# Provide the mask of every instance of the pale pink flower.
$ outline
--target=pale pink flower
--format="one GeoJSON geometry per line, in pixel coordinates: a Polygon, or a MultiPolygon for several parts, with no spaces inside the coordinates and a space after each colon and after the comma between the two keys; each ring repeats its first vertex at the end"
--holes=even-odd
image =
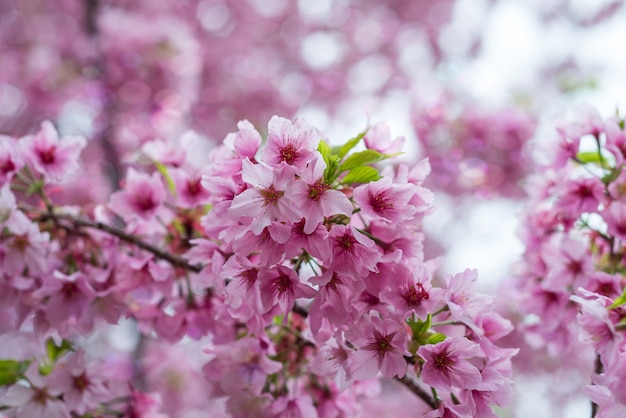
{"type": "Polygon", "coordinates": [[[331,189],[326,183],[323,176],[326,165],[320,154],[316,152],[311,161],[299,174],[301,181],[298,181],[293,184],[294,191],[293,195],[294,201],[302,213],[305,221],[304,230],[304,234],[311,234],[317,227],[327,217],[338,214],[349,216],[352,214],[353,207],[346,195],[340,191],[331,189]]]}
{"type": "MultiPolygon", "coordinates": [[[[445,401],[447,400],[442,400],[439,405],[437,409],[431,411],[423,415],[423,418],[480,418],[477,416],[473,415],[471,409],[468,405],[464,404],[456,405],[451,402],[445,401]]],[[[482,418],[487,418],[485,417],[479,417],[482,418]]]]}
{"type": "Polygon", "coordinates": [[[159,173],[155,172],[150,176],[144,173],[137,172],[132,167],[127,172],[126,183],[124,189],[111,194],[109,206],[111,210],[121,216],[127,221],[137,219],[150,220],[160,214],[165,210],[163,204],[166,197],[166,192],[159,173]]]}
{"type": "Polygon", "coordinates": [[[66,404],[57,397],[62,393],[52,388],[48,388],[48,378],[39,374],[37,363],[33,361],[26,372],[25,375],[31,385],[25,386],[19,384],[15,384],[9,387],[7,391],[0,397],[0,406],[7,406],[13,408],[17,408],[16,418],[71,418],[66,404]]]}
{"type": "Polygon", "coordinates": [[[254,164],[247,158],[242,163],[242,179],[253,187],[243,191],[233,199],[229,211],[230,215],[234,217],[249,217],[253,219],[251,227],[254,234],[258,235],[266,227],[271,225],[272,221],[293,223],[301,220],[301,213],[294,207],[291,187],[294,181],[295,170],[289,166],[284,166],[280,168],[273,168],[260,164],[254,164]]]}
{"type": "Polygon", "coordinates": [[[389,125],[385,122],[381,121],[369,126],[364,137],[364,141],[367,148],[375,150],[381,153],[391,154],[396,153],[401,151],[405,141],[405,137],[397,137],[392,142],[389,125]]]}
{"type": "Polygon", "coordinates": [[[263,151],[263,160],[271,166],[277,167],[282,164],[286,164],[296,167],[301,170],[310,162],[321,138],[321,134],[311,125],[302,119],[296,119],[293,123],[287,119],[277,116],[273,116],[268,124],[268,135],[266,147],[263,151]]]}
{"type": "Polygon", "coordinates": [[[386,222],[403,222],[411,219],[418,209],[409,203],[410,199],[416,194],[416,187],[409,183],[402,185],[392,183],[392,179],[388,177],[383,177],[382,179],[359,186],[354,191],[354,198],[356,202],[360,207],[363,215],[372,220],[382,220],[386,222]]]}
{"type": "Polygon", "coordinates": [[[350,358],[349,364],[350,378],[357,380],[373,378],[380,372],[383,377],[390,378],[395,376],[404,377],[408,367],[407,363],[403,356],[411,356],[407,349],[408,338],[406,330],[397,321],[390,319],[381,319],[376,316],[370,317],[364,316],[356,325],[346,333],[346,337],[357,350],[350,358]]]}
{"type": "Polygon", "coordinates": [[[479,345],[461,337],[453,337],[434,345],[424,345],[420,347],[417,353],[424,361],[422,368],[421,377],[425,383],[437,389],[446,390],[452,390],[453,387],[465,389],[473,389],[478,387],[482,380],[480,370],[467,360],[483,355],[479,345]]]}
{"type": "Polygon", "coordinates": [[[64,394],[63,399],[69,409],[80,414],[84,414],[90,410],[94,410],[103,402],[111,399],[112,396],[103,377],[99,375],[95,367],[86,365],[85,360],[85,351],[80,349],[77,353],[71,356],[66,362],[58,364],[54,371],[50,376],[50,387],[64,394]]]}
{"type": "Polygon", "coordinates": [[[44,273],[48,270],[48,266],[47,254],[49,246],[49,234],[40,232],[38,226],[30,221],[21,211],[16,211],[11,218],[11,222],[6,225],[11,235],[6,243],[3,265],[4,272],[13,275],[23,274],[25,268],[28,268],[28,276],[37,276],[44,273]]]}
{"type": "Polygon", "coordinates": [[[34,295],[42,300],[46,299],[47,303],[45,305],[46,315],[52,322],[57,324],[72,318],[76,320],[82,319],[85,313],[96,296],[94,290],[89,284],[85,275],[79,271],[70,275],[66,275],[56,270],[51,276],[46,277],[41,288],[35,291],[34,295]]]}
{"type": "Polygon", "coordinates": [[[620,201],[614,201],[605,209],[601,213],[607,225],[607,230],[608,234],[614,236],[624,242],[626,242],[626,202],[620,201]]]}
{"type": "Polygon", "coordinates": [[[44,121],[41,126],[41,130],[37,134],[24,137],[19,142],[20,146],[24,153],[26,161],[30,164],[39,172],[48,178],[54,181],[61,182],[67,175],[76,171],[79,166],[79,157],[82,150],[86,145],[86,140],[81,137],[66,137],[59,139],[57,131],[49,121],[44,121]]]}
{"type": "Polygon", "coordinates": [[[313,404],[312,398],[308,395],[295,396],[295,395],[281,396],[275,400],[269,409],[273,413],[278,414],[275,416],[294,418],[319,418],[316,409],[313,404]]]}
{"type": "Polygon", "coordinates": [[[600,179],[595,177],[587,177],[576,179],[565,179],[559,187],[558,194],[560,196],[556,202],[556,206],[569,218],[576,219],[583,213],[590,212],[597,212],[599,204],[604,198],[604,185],[600,179]]]}
{"type": "Polygon", "coordinates": [[[586,386],[585,391],[591,400],[598,405],[598,412],[595,416],[595,418],[620,418],[626,416],[626,404],[619,402],[613,395],[608,387],[597,384],[586,386]]]}
{"type": "Polygon", "coordinates": [[[579,241],[571,238],[567,236],[563,236],[560,240],[556,238],[543,248],[543,257],[549,270],[547,275],[542,282],[542,287],[549,290],[556,290],[563,289],[569,286],[576,286],[585,282],[594,270],[594,266],[586,245],[579,241]]]}

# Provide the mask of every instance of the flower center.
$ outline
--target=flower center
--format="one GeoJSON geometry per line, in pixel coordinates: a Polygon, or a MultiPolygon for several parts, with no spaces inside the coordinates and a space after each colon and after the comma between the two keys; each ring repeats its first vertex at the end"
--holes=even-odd
{"type": "Polygon", "coordinates": [[[276,191],[272,185],[268,188],[260,190],[260,194],[264,199],[264,203],[265,205],[269,205],[276,204],[280,198],[284,195],[284,191],[276,191]]]}
{"type": "Polygon", "coordinates": [[[422,301],[429,298],[429,294],[421,283],[417,283],[409,286],[402,295],[405,300],[409,306],[416,306],[420,305],[422,301]]]}
{"type": "Polygon", "coordinates": [[[51,147],[46,150],[43,150],[39,151],[39,157],[42,163],[47,164],[45,165],[54,163],[55,159],[55,147],[51,147]]]}
{"type": "Polygon", "coordinates": [[[316,202],[320,200],[322,196],[328,188],[328,185],[327,185],[320,179],[313,185],[309,187],[309,190],[307,198],[316,202]]]}
{"type": "Polygon", "coordinates": [[[295,159],[299,156],[299,153],[296,147],[292,144],[288,144],[280,150],[280,155],[281,161],[283,161],[287,163],[288,164],[292,164],[295,159]]]}
{"type": "Polygon", "coordinates": [[[373,196],[371,196],[370,203],[373,209],[377,212],[382,212],[389,209],[393,208],[393,203],[389,202],[389,198],[388,200],[384,195],[379,193],[373,196]]]}

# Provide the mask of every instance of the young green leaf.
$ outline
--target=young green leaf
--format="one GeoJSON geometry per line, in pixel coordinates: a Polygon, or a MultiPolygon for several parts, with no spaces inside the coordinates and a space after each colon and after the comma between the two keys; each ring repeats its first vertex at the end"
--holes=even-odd
{"type": "Polygon", "coordinates": [[[340,165],[339,170],[341,172],[350,170],[354,168],[360,167],[380,161],[389,157],[386,155],[374,150],[363,150],[365,151],[358,152],[351,155],[340,165]]]}
{"type": "Polygon", "coordinates": [[[173,196],[176,196],[177,193],[175,184],[168,172],[166,167],[162,164],[160,162],[154,161],[155,166],[159,172],[163,177],[164,178],[169,189],[173,196]]]}
{"type": "Polygon", "coordinates": [[[378,172],[375,168],[368,166],[362,167],[357,167],[351,170],[340,182],[344,184],[359,183],[366,183],[379,180],[380,176],[378,172]]]}
{"type": "Polygon", "coordinates": [[[19,380],[28,367],[31,361],[22,361],[10,360],[0,360],[0,386],[13,384],[19,380]]]}
{"type": "Polygon", "coordinates": [[[336,154],[337,154],[340,160],[346,155],[347,155],[349,151],[353,148],[363,139],[367,132],[367,128],[366,130],[360,133],[355,137],[349,140],[337,150],[336,154]]]}

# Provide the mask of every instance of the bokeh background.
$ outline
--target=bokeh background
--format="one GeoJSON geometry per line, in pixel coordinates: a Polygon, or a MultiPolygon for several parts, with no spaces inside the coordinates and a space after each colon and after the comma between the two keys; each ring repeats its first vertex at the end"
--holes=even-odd
{"type": "MultiPolygon", "coordinates": [[[[341,142],[362,130],[368,122],[387,121],[392,137],[406,137],[404,161],[410,164],[428,156],[433,169],[428,186],[435,191],[437,211],[424,226],[429,238],[428,255],[444,256],[441,274],[454,273],[469,267],[478,267],[483,291],[500,293],[505,306],[508,284],[523,249],[516,235],[518,216],[523,209],[529,175],[549,157],[557,119],[574,115],[578,104],[589,103],[605,117],[624,110],[626,95],[626,6],[619,0],[75,0],[0,0],[0,134],[19,136],[35,131],[43,120],[52,120],[63,134],[82,134],[90,141],[81,175],[97,180],[87,193],[70,188],[63,192],[71,203],[102,203],[118,185],[127,164],[133,163],[138,146],[155,138],[180,138],[190,133],[201,138],[197,152],[209,152],[241,119],[248,119],[262,131],[271,116],[303,117],[323,130],[332,141],[341,142]]],[[[589,416],[589,402],[579,394],[590,372],[573,367],[542,373],[543,361],[519,369],[516,404],[501,416],[574,417],[589,416]]],[[[376,413],[397,416],[407,398],[390,388],[388,409],[376,413]]],[[[118,336],[107,342],[121,349],[133,349],[133,335],[118,336]]],[[[538,350],[534,355],[549,362],[538,350]]]]}

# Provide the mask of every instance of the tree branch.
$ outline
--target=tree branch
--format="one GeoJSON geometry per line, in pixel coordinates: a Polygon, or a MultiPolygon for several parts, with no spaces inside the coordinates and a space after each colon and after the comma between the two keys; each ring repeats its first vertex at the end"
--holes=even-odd
{"type": "Polygon", "coordinates": [[[438,407],[436,400],[433,399],[430,394],[419,386],[411,379],[406,375],[402,378],[396,377],[394,379],[401,383],[425,402],[429,406],[433,409],[437,409],[438,407]]]}
{"type": "Polygon", "coordinates": [[[51,219],[56,221],[60,220],[64,220],[69,222],[76,227],[85,227],[100,230],[117,237],[123,241],[133,245],[149,252],[155,256],[168,262],[174,266],[179,267],[192,272],[198,273],[203,269],[202,265],[192,264],[184,258],[167,252],[158,247],[141,240],[140,238],[117,228],[104,223],[76,217],[65,214],[56,214],[46,213],[41,216],[40,220],[46,220],[51,219]]]}

